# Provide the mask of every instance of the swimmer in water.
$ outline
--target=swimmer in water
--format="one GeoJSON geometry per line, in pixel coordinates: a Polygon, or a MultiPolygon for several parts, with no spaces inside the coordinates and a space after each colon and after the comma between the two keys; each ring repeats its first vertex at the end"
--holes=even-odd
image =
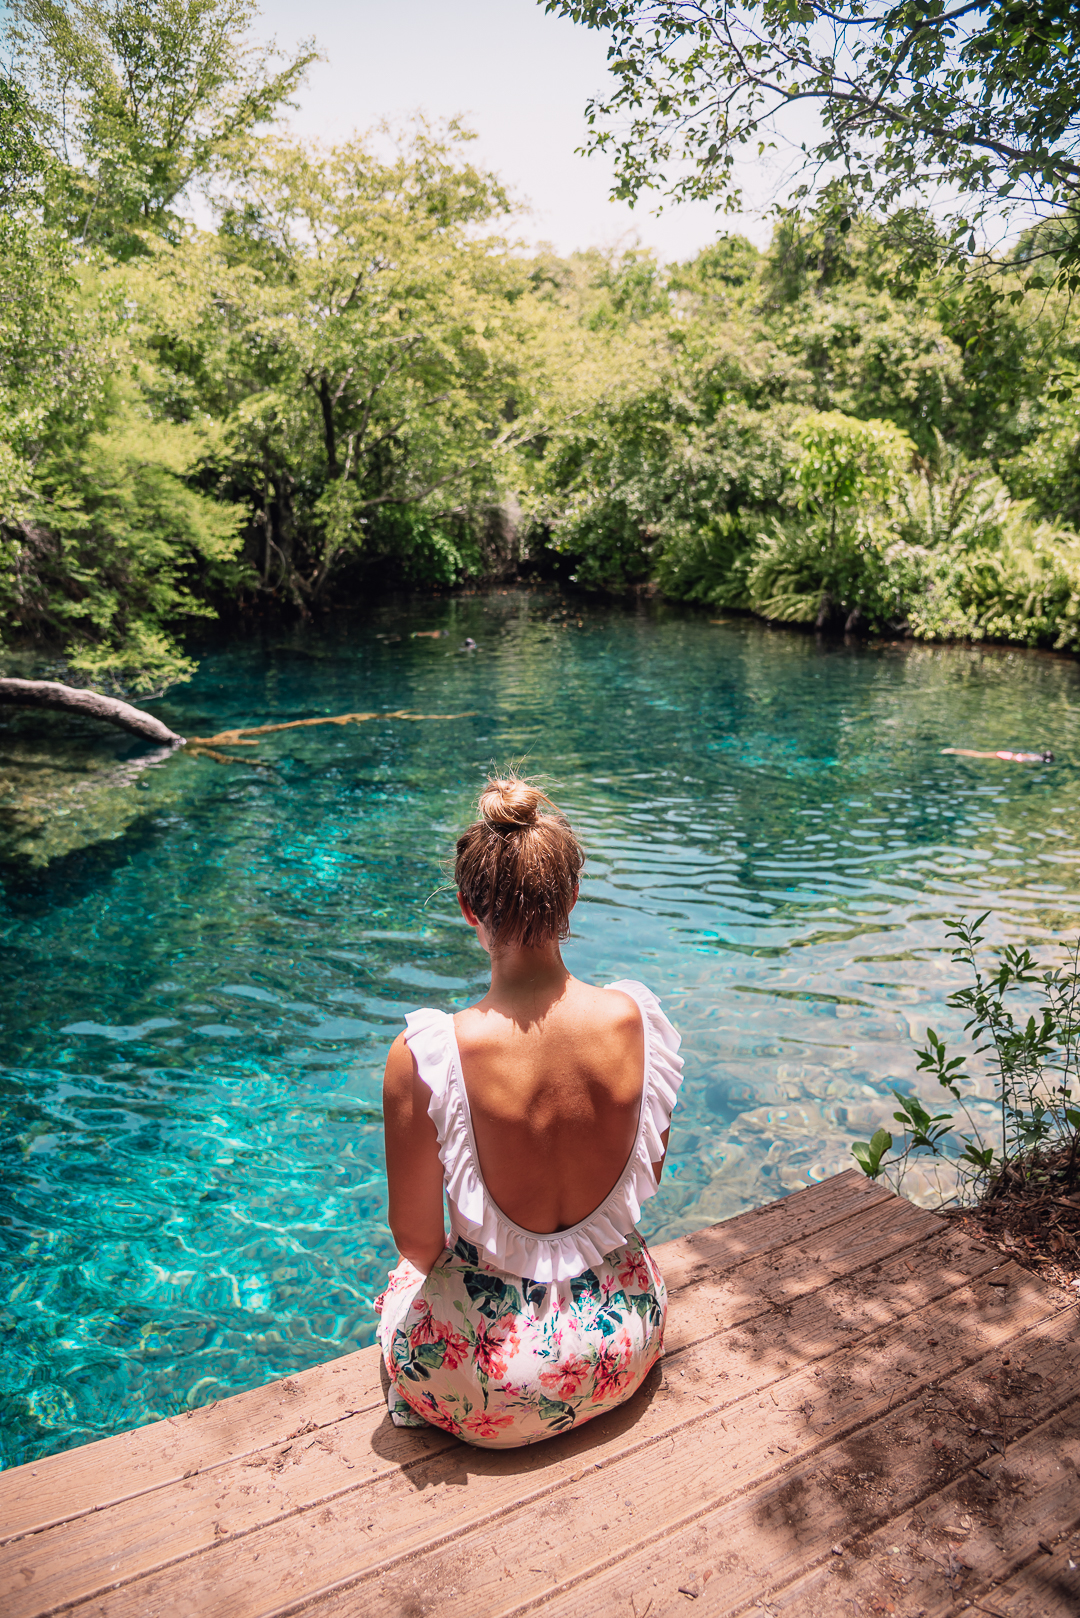
{"type": "Polygon", "coordinates": [[[1036,752],[1012,751],[1007,750],[987,751],[950,747],[941,749],[941,753],[974,758],[986,758],[1018,763],[1049,763],[1054,761],[1054,754],[1047,750],[1036,752]]]}

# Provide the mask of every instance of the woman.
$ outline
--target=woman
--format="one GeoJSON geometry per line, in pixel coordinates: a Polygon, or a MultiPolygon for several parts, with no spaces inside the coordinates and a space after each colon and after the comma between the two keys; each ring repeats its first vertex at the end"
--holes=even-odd
{"type": "Polygon", "coordinates": [[[568,823],[538,788],[513,776],[490,780],[479,801],[479,819],[458,839],[455,875],[462,914],[491,958],[491,989],[476,1005],[453,1016],[429,1008],[413,1013],[389,1054],[383,1086],[390,1227],[402,1258],[376,1308],[381,1310],[379,1338],[390,1380],[389,1409],[397,1425],[433,1424],[486,1448],[529,1444],[601,1414],[630,1398],[661,1353],[667,1298],[662,1278],[635,1226],[642,1202],[658,1189],[682,1067],[678,1036],[648,989],[633,981],[598,989],[572,978],[561,958],[584,856],[568,823]],[[444,1233],[443,1194],[449,1209],[450,1235],[444,1233]]]}

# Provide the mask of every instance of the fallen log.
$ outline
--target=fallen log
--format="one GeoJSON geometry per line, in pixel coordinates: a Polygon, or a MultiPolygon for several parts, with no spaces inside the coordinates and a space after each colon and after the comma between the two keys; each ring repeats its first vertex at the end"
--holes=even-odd
{"type": "Polygon", "coordinates": [[[185,740],[154,716],[127,703],[93,691],[72,687],[56,682],[0,677],[0,703],[54,709],[80,713],[112,724],[142,739],[163,745],[182,746],[185,740]]]}

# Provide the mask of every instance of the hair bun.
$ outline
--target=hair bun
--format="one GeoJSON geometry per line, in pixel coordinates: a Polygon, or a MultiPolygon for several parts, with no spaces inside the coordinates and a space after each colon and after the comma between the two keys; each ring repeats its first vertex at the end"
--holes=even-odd
{"type": "Polygon", "coordinates": [[[505,778],[491,777],[479,800],[478,812],[485,824],[498,829],[521,828],[535,825],[541,816],[541,805],[549,801],[540,788],[512,774],[505,778]]]}
{"type": "Polygon", "coordinates": [[[454,872],[461,901],[486,930],[487,945],[534,947],[548,945],[569,936],[569,916],[578,897],[578,880],[585,856],[567,820],[538,785],[511,771],[490,777],[479,799],[478,817],[457,839],[454,872]]]}

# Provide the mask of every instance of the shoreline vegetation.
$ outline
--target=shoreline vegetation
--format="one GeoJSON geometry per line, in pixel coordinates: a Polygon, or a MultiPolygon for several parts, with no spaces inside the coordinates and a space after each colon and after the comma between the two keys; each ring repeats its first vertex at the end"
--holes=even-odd
{"type": "Polygon", "coordinates": [[[1027,948],[1005,945],[992,966],[986,963],[984,928],[990,911],[973,919],[954,918],[946,936],[953,941],[952,958],[971,980],[946,1002],[967,1013],[968,1053],[950,1057],[946,1042],[928,1026],[916,1069],[937,1079],[943,1111],[929,1110],[917,1096],[893,1090],[898,1109],[892,1116],[904,1131],[898,1143],[888,1129],[880,1126],[868,1141],[855,1143],[851,1154],[869,1179],[884,1178],[901,1193],[906,1172],[916,1162],[938,1171],[942,1213],[1049,1280],[1080,1290],[1080,939],[1057,967],[1040,966],[1027,948]],[[980,1070],[991,1083],[997,1117],[992,1127],[971,1106],[986,1091],[979,1082],[980,1070]]]}
{"type": "Polygon", "coordinates": [[[1002,256],[957,271],[945,247],[916,274],[886,221],[809,211],[780,218],[768,250],[726,234],[688,263],[662,265],[640,248],[559,256],[514,242],[514,204],[498,177],[469,161],[469,132],[455,121],[373,131],[333,147],[297,141],[283,121],[315,46],[284,55],[252,47],[250,0],[211,0],[178,8],[9,7],[0,106],[0,673],[31,672],[145,699],[193,672],[183,633],[198,618],[310,617],[399,589],[444,591],[484,581],[541,579],[609,596],[656,590],[673,601],[836,633],[1080,650],[1080,410],[1063,378],[1078,368],[1080,325],[1067,287],[1054,282],[1055,224],[1046,221],[1002,256]],[[1034,240],[1045,272],[1038,286],[1030,273],[1034,240]]]}

